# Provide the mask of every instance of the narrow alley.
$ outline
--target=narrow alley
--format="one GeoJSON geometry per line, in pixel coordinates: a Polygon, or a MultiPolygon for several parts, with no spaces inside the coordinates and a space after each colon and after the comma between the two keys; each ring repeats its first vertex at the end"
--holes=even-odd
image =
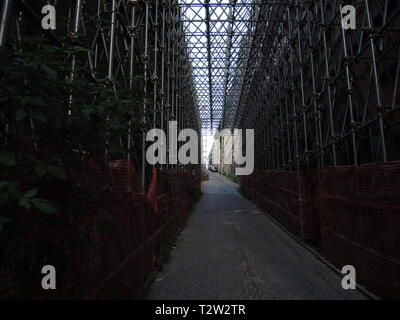
{"type": "Polygon", "coordinates": [[[203,183],[203,197],[194,209],[171,254],[163,269],[157,276],[147,298],[152,299],[277,299],[366,299],[361,292],[342,289],[340,277],[310,252],[298,243],[239,193],[237,185],[217,173],[211,173],[210,180],[203,183]]]}

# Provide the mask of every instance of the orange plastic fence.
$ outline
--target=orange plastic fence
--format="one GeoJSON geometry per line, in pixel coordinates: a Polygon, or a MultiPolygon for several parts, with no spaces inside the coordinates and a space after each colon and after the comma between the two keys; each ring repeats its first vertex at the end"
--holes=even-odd
{"type": "Polygon", "coordinates": [[[315,176],[313,172],[277,171],[254,171],[252,175],[248,176],[242,176],[240,180],[243,194],[255,202],[290,231],[306,240],[315,241],[319,241],[319,231],[318,218],[314,207],[315,203],[314,198],[315,180],[315,176]]]}
{"type": "Polygon", "coordinates": [[[137,294],[149,272],[155,268],[161,250],[178,230],[201,191],[200,171],[168,170],[155,170],[148,193],[143,192],[136,170],[129,161],[119,160],[103,165],[90,161],[81,162],[81,168],[72,173],[68,179],[62,183],[52,180],[30,181],[31,185],[36,187],[58,204],[59,212],[56,219],[51,216],[40,215],[46,222],[47,226],[37,222],[38,212],[32,212],[20,221],[25,229],[28,246],[26,259],[15,261],[12,265],[0,266],[0,298],[42,298],[92,299],[131,298],[137,294]],[[57,290],[45,290],[41,289],[41,267],[48,264],[55,265],[57,272],[57,290]],[[60,221],[60,216],[70,217],[75,210],[78,216],[60,221]],[[163,186],[163,180],[171,181],[169,190],[163,186]],[[71,204],[78,207],[71,211],[71,204]]]}
{"type": "Polygon", "coordinates": [[[250,176],[241,178],[241,185],[244,194],[255,202],[290,231],[305,240],[310,240],[321,246],[323,254],[340,269],[345,265],[354,265],[357,271],[357,281],[384,298],[400,298],[400,162],[385,164],[371,164],[359,166],[333,167],[310,171],[259,171],[250,176]]]}
{"type": "Polygon", "coordinates": [[[339,267],[350,264],[356,267],[358,281],[364,284],[373,291],[385,298],[400,298],[400,162],[386,164],[374,164],[352,167],[328,168],[321,170],[319,187],[321,226],[321,243],[323,252],[329,260],[339,267]]]}

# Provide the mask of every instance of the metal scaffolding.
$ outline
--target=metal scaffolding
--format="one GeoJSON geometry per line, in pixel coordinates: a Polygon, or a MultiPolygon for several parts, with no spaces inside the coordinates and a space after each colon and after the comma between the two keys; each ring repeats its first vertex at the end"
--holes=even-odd
{"type": "MultiPolygon", "coordinates": [[[[87,54],[75,54],[71,56],[71,70],[70,79],[74,78],[76,65],[90,70],[87,79],[95,83],[103,83],[112,87],[117,97],[119,90],[135,90],[142,100],[140,113],[146,129],[160,128],[168,132],[168,122],[174,120],[178,121],[178,129],[191,128],[199,132],[200,126],[199,116],[192,78],[192,68],[189,60],[180,7],[176,0],[149,0],[143,1],[101,0],[85,1],[81,0],[55,1],[3,0],[1,6],[0,46],[12,45],[22,41],[26,34],[43,34],[51,40],[55,46],[65,47],[78,45],[87,49],[87,54]],[[66,21],[58,24],[56,30],[44,30],[41,26],[41,8],[47,4],[55,5],[58,20],[66,21]]],[[[151,168],[146,167],[145,152],[146,144],[144,131],[141,135],[130,130],[120,144],[128,148],[127,159],[134,161],[140,167],[143,184],[147,183],[151,168]]],[[[73,108],[74,93],[71,93],[70,100],[71,108],[73,108]]],[[[132,104],[132,109],[138,107],[132,104]]]]}
{"type": "Polygon", "coordinates": [[[180,5],[182,9],[184,28],[188,46],[188,52],[192,65],[195,90],[199,105],[202,128],[208,132],[212,132],[219,127],[221,123],[231,123],[237,104],[242,85],[248,58],[248,54],[254,35],[257,14],[260,1],[246,0],[193,0],[181,0],[180,5]]]}
{"type": "Polygon", "coordinates": [[[238,104],[234,127],[255,129],[256,139],[256,168],[261,169],[292,169],[300,167],[319,167],[387,161],[399,159],[399,128],[398,124],[400,95],[398,89],[400,65],[399,43],[400,31],[400,6],[398,2],[389,0],[341,1],[263,1],[259,8],[257,27],[258,31],[250,50],[250,58],[238,104]],[[357,27],[346,31],[342,26],[342,9],[345,4],[355,6],[357,27]]]}
{"type": "MultiPolygon", "coordinates": [[[[56,45],[64,46],[66,36],[70,45],[79,44],[89,49],[86,56],[76,55],[71,56],[72,71],[69,77],[74,78],[74,65],[81,65],[90,69],[90,81],[106,83],[114,87],[117,95],[119,86],[141,90],[143,122],[149,127],[167,128],[168,121],[177,119],[180,129],[188,127],[213,133],[215,129],[231,128],[256,129],[256,166],[261,169],[294,169],[300,167],[316,167],[386,161],[399,158],[399,128],[398,124],[400,59],[399,38],[400,4],[393,0],[351,0],[347,1],[297,0],[94,0],[49,1],[3,0],[1,8],[0,45],[5,45],[8,26],[11,39],[18,42],[33,23],[56,45]],[[68,21],[53,32],[40,29],[40,8],[47,3],[55,5],[58,15],[68,21]],[[353,4],[356,9],[357,25],[355,30],[343,30],[342,25],[342,7],[353,4]]],[[[144,133],[140,137],[130,131],[122,143],[130,148],[126,158],[133,159],[135,151],[140,155],[136,161],[142,168],[143,182],[146,175],[144,133]]]]}
{"type": "MultiPolygon", "coordinates": [[[[200,135],[219,137],[220,157],[214,158],[199,150],[198,156],[219,166],[219,172],[236,174],[237,158],[244,158],[251,165],[252,157],[240,157],[239,150],[254,152],[255,168],[240,178],[226,175],[240,183],[242,193],[299,239],[310,241],[338,268],[349,264],[357,268],[357,278],[385,297],[400,297],[399,237],[400,171],[400,0],[0,0],[0,206],[0,248],[0,297],[99,298],[130,297],[142,290],[149,273],[155,271],[165,250],[201,195],[201,177],[206,178],[200,163],[179,164],[174,151],[187,142],[177,140],[177,132],[170,130],[170,121],[176,121],[178,131],[188,128],[200,135]],[[168,164],[150,165],[145,157],[148,147],[147,134],[157,128],[166,131],[168,164]],[[41,262],[61,267],[61,290],[43,290],[33,282],[40,275],[41,262]],[[236,129],[254,129],[254,150],[248,142],[231,145],[247,134],[228,137],[213,135],[218,131],[239,133],[236,129]],[[44,5],[54,5],[57,15],[56,30],[42,27],[44,5]],[[346,29],[342,21],[350,5],[355,8],[356,28],[346,29]]],[[[197,148],[205,150],[209,140],[203,139],[197,148]]]]}

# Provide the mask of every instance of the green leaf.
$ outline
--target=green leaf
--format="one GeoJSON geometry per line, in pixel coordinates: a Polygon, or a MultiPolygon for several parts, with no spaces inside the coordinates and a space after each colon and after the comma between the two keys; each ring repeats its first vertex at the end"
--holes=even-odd
{"type": "Polygon", "coordinates": [[[89,116],[96,113],[96,109],[92,108],[83,108],[81,111],[84,115],[89,116]]]}
{"type": "Polygon", "coordinates": [[[32,200],[33,205],[39,210],[45,213],[55,213],[57,212],[55,208],[52,204],[48,203],[47,200],[35,198],[35,199],[32,200]]]}
{"type": "Polygon", "coordinates": [[[54,177],[61,179],[65,179],[66,178],[66,174],[64,169],[58,166],[49,164],[51,165],[49,165],[47,166],[47,170],[49,174],[50,174],[54,177]]]}
{"type": "Polygon", "coordinates": [[[8,193],[6,193],[2,191],[0,193],[0,204],[4,204],[8,202],[9,197],[8,193]]]}
{"type": "Polygon", "coordinates": [[[8,216],[2,215],[0,215],[0,224],[4,224],[11,221],[12,220],[7,217],[8,216]]]}
{"type": "Polygon", "coordinates": [[[21,121],[26,118],[27,114],[27,113],[24,109],[20,109],[16,111],[15,118],[17,121],[21,121]]]}
{"type": "Polygon", "coordinates": [[[27,105],[27,104],[39,106],[45,106],[45,103],[42,97],[34,96],[24,96],[26,97],[22,97],[21,102],[22,105],[27,105]]]}
{"type": "Polygon", "coordinates": [[[13,238],[6,242],[4,249],[4,252],[8,254],[12,253],[17,247],[19,242],[19,239],[17,238],[13,238]]]}
{"type": "Polygon", "coordinates": [[[66,174],[64,169],[63,168],[53,164],[51,164],[44,162],[39,162],[35,167],[35,172],[41,177],[45,175],[47,173],[56,178],[60,179],[64,179],[66,178],[66,174]]]}
{"type": "Polygon", "coordinates": [[[57,80],[58,75],[57,71],[53,69],[45,64],[41,64],[40,68],[45,71],[47,75],[50,80],[57,80]]]}
{"type": "Polygon", "coordinates": [[[27,191],[24,196],[26,198],[31,198],[37,194],[37,189],[33,189],[28,191],[27,191]]]}
{"type": "Polygon", "coordinates": [[[8,166],[14,166],[16,165],[15,154],[16,153],[12,152],[0,151],[0,163],[2,163],[8,166]]]}
{"type": "Polygon", "coordinates": [[[152,102],[154,101],[148,98],[144,98],[143,100],[144,104],[148,104],[147,105],[154,103],[152,102]]]}
{"type": "Polygon", "coordinates": [[[83,53],[88,52],[88,49],[85,48],[80,46],[74,46],[69,48],[69,53],[72,54],[83,53]]]}
{"type": "Polygon", "coordinates": [[[47,119],[45,115],[40,112],[36,111],[35,112],[34,110],[30,112],[30,114],[32,118],[41,122],[46,123],[47,121],[47,119]]]}
{"type": "Polygon", "coordinates": [[[12,220],[10,219],[6,216],[5,215],[1,215],[0,218],[0,232],[2,232],[5,222],[6,223],[12,220]]]}
{"type": "Polygon", "coordinates": [[[18,183],[14,182],[4,181],[0,181],[0,189],[5,189],[9,192],[15,192],[16,187],[17,189],[18,183]]]}
{"type": "Polygon", "coordinates": [[[106,215],[105,217],[104,215],[104,219],[109,222],[114,222],[114,217],[110,215],[106,215]]]}
{"type": "Polygon", "coordinates": [[[115,122],[111,122],[109,126],[110,126],[111,129],[116,130],[123,129],[127,129],[127,126],[117,121],[113,121],[115,122]]]}
{"type": "Polygon", "coordinates": [[[18,202],[19,206],[20,206],[28,210],[31,208],[31,203],[28,199],[24,198],[22,198],[19,200],[19,204],[18,202]]]}
{"type": "Polygon", "coordinates": [[[38,176],[42,177],[43,176],[47,173],[47,164],[43,162],[39,162],[35,167],[35,171],[38,175],[38,176]]]}
{"type": "Polygon", "coordinates": [[[5,87],[9,92],[13,94],[17,94],[17,92],[18,92],[16,87],[12,86],[5,86],[5,87]]]}

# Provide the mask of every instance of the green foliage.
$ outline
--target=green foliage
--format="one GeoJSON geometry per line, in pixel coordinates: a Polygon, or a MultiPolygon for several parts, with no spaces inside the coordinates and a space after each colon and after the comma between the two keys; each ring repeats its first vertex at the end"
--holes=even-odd
{"type": "Polygon", "coordinates": [[[120,83],[94,82],[87,77],[92,72],[76,63],[74,77],[71,79],[71,55],[87,54],[87,49],[74,45],[57,48],[42,37],[26,38],[18,49],[0,49],[0,208],[0,237],[8,230],[15,235],[6,234],[9,241],[18,242],[20,228],[17,224],[17,217],[29,213],[42,213],[56,215],[75,215],[79,210],[72,205],[64,205],[63,212],[59,212],[60,206],[47,199],[47,195],[38,187],[30,185],[27,181],[39,181],[43,179],[66,180],[74,165],[69,156],[72,150],[81,150],[95,159],[103,157],[105,152],[121,154],[127,152],[120,144],[121,139],[126,137],[129,129],[133,133],[142,131],[145,126],[142,113],[143,99],[143,79],[139,77],[135,80],[135,90],[127,90],[120,83]],[[45,155],[36,156],[35,151],[47,146],[55,146],[54,150],[45,155]]]}
{"type": "Polygon", "coordinates": [[[6,223],[11,221],[8,217],[4,215],[0,215],[0,230],[1,232],[5,223],[6,225],[6,223]]]}
{"type": "Polygon", "coordinates": [[[209,176],[207,172],[203,170],[202,173],[202,180],[204,181],[208,181],[209,180],[209,176]]]}
{"type": "Polygon", "coordinates": [[[235,175],[222,171],[222,174],[229,179],[235,183],[239,183],[239,178],[235,175]]]}
{"type": "Polygon", "coordinates": [[[7,166],[15,166],[16,164],[15,157],[15,153],[13,152],[9,152],[2,150],[4,151],[0,151],[0,163],[7,166]]]}
{"type": "Polygon", "coordinates": [[[56,178],[62,179],[66,179],[66,174],[64,169],[56,164],[52,164],[51,160],[46,160],[48,161],[41,161],[36,164],[35,169],[36,174],[40,177],[42,177],[47,174],[48,174],[56,178]]]}

